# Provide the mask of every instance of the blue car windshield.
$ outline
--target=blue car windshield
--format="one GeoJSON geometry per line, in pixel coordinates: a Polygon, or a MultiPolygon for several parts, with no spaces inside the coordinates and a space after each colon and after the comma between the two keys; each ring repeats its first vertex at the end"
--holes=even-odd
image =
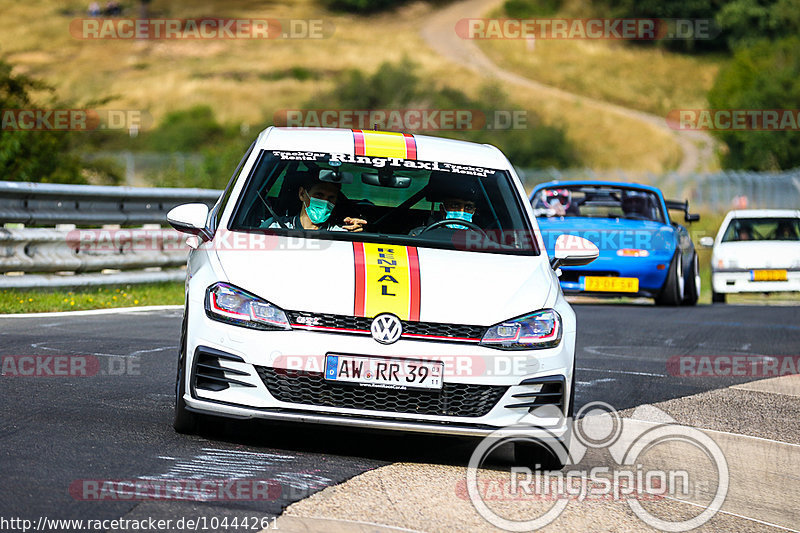
{"type": "Polygon", "coordinates": [[[623,219],[667,222],[658,195],[647,190],[608,186],[579,186],[560,185],[542,189],[531,198],[536,217],[574,217],[623,219]]]}

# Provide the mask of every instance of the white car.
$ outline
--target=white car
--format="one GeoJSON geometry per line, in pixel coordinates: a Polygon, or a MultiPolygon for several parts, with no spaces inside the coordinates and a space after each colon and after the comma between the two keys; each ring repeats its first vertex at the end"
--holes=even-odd
{"type": "MultiPolygon", "coordinates": [[[[187,272],[185,312],[176,384],[175,427],[178,432],[194,431],[212,415],[480,437],[500,428],[519,425],[534,438],[566,440],[574,396],[575,316],[560,290],[556,271],[560,265],[584,265],[598,256],[597,246],[579,237],[563,238],[549,259],[523,188],[511,164],[496,147],[410,134],[338,129],[267,128],[248,150],[215,207],[187,203],[169,212],[168,221],[179,231],[193,234],[187,272]]],[[[535,447],[520,447],[526,454],[535,447]]]]}
{"type": "Polygon", "coordinates": [[[770,293],[775,292],[800,291],[800,210],[765,210],[751,209],[730,211],[721,225],[715,239],[708,237],[701,239],[701,246],[713,247],[711,264],[712,270],[712,302],[725,303],[726,294],[746,292],[770,293]]]}

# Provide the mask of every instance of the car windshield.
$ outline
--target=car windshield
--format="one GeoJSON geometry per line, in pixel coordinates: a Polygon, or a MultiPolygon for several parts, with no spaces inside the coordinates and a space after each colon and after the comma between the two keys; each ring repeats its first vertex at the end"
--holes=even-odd
{"type": "Polygon", "coordinates": [[[638,189],[604,186],[577,186],[559,185],[539,190],[532,199],[534,214],[538,217],[575,217],[628,219],[664,222],[665,219],[658,196],[652,192],[638,189]]]}
{"type": "Polygon", "coordinates": [[[731,220],[722,238],[722,242],[741,241],[800,241],[800,218],[786,218],[736,218],[731,220]]]}
{"type": "Polygon", "coordinates": [[[330,153],[267,150],[260,153],[234,209],[228,228],[233,231],[262,232],[327,239],[372,241],[486,252],[517,254],[538,254],[531,226],[508,171],[448,163],[330,153]],[[351,219],[366,221],[361,232],[351,232],[351,219]],[[316,227],[307,227],[312,219],[316,221],[316,227]]]}

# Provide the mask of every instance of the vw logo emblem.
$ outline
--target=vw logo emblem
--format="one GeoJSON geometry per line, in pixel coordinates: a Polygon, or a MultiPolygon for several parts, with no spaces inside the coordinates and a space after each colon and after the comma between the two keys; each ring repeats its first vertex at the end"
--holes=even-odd
{"type": "Polygon", "coordinates": [[[402,334],[402,325],[400,319],[394,315],[390,314],[382,314],[375,317],[371,325],[371,332],[373,339],[382,344],[391,344],[399,340],[402,334]]]}

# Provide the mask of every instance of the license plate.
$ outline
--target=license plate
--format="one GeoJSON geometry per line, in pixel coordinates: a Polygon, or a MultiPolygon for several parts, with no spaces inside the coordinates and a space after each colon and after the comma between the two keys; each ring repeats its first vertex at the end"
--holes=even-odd
{"type": "Polygon", "coordinates": [[[401,389],[408,388],[441,389],[444,364],[440,362],[403,359],[379,358],[358,356],[326,354],[325,380],[358,384],[364,386],[401,389]]]}
{"type": "Polygon", "coordinates": [[[613,277],[597,276],[586,276],[584,279],[584,291],[607,292],[638,292],[639,288],[639,282],[638,278],[613,277]]]}
{"type": "Polygon", "coordinates": [[[751,273],[751,281],[787,281],[787,270],[752,270],[751,273]]]}

